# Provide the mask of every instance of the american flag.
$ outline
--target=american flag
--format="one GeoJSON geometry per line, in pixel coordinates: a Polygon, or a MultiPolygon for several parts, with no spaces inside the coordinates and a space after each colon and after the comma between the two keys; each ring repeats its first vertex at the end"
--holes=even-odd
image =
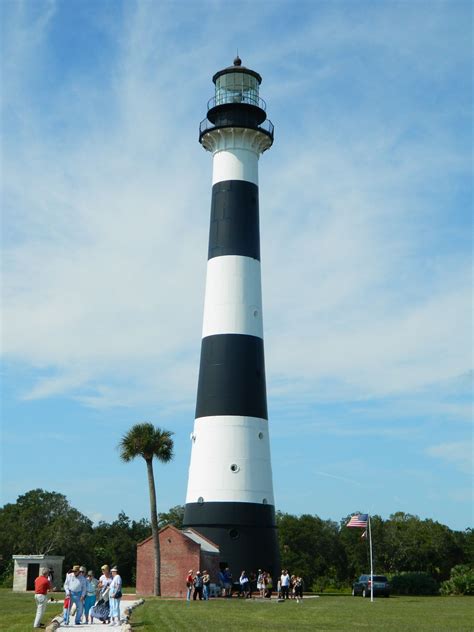
{"type": "Polygon", "coordinates": [[[348,522],[346,526],[348,527],[352,527],[367,528],[368,524],[368,514],[357,514],[352,516],[349,522],[348,522]]]}

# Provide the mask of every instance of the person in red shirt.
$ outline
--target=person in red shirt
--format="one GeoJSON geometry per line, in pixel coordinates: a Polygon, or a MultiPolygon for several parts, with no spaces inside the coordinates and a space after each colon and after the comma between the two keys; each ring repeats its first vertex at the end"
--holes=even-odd
{"type": "Polygon", "coordinates": [[[53,589],[48,578],[49,572],[49,568],[40,568],[40,575],[35,580],[35,601],[37,605],[36,615],[33,627],[36,628],[46,627],[41,622],[42,617],[43,617],[47,602],[47,592],[53,589]]]}
{"type": "Polygon", "coordinates": [[[187,601],[189,602],[190,600],[193,587],[194,578],[193,575],[193,571],[194,570],[190,569],[187,576],[186,580],[187,596],[187,601]]]}

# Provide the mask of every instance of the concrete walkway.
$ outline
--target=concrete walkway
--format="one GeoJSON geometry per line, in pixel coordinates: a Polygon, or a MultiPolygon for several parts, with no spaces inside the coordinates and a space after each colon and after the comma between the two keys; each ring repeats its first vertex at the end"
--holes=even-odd
{"type": "MultiPolygon", "coordinates": [[[[121,626],[112,626],[99,622],[92,624],[87,624],[83,623],[76,626],[74,623],[74,618],[72,615],[69,625],[61,624],[59,629],[64,630],[79,630],[81,629],[88,632],[103,632],[106,630],[116,630],[120,632],[121,626]]],[[[133,599],[121,599],[120,603],[121,621],[125,610],[136,605],[139,601],[139,599],[131,600],[133,599]]]]}

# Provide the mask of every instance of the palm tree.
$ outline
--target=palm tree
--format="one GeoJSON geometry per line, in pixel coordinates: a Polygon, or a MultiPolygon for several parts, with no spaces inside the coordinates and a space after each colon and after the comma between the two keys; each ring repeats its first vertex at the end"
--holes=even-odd
{"type": "Polygon", "coordinates": [[[122,438],[119,444],[120,458],[125,462],[129,462],[139,455],[145,460],[147,468],[149,489],[151,523],[155,557],[154,595],[161,595],[160,578],[160,552],[158,520],[155,483],[153,471],[153,461],[155,457],[163,463],[169,462],[173,457],[173,441],[171,437],[173,433],[153,426],[153,424],[145,422],[134,425],[122,438]]]}

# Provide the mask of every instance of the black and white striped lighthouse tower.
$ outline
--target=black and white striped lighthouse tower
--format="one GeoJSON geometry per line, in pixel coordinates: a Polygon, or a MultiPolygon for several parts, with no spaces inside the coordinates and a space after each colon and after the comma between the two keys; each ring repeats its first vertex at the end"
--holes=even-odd
{"type": "Polygon", "coordinates": [[[213,154],[213,181],[203,330],[196,410],[184,521],[185,527],[192,527],[220,546],[221,564],[227,563],[236,579],[244,568],[249,574],[263,568],[274,575],[280,565],[276,531],[266,394],[262,313],[259,223],[258,162],[260,154],[271,147],[273,140],[273,125],[266,117],[266,105],[259,95],[261,76],[256,72],[242,66],[238,56],[233,65],[214,74],[215,95],[208,103],[207,118],[201,122],[199,139],[204,148],[213,154]]]}

